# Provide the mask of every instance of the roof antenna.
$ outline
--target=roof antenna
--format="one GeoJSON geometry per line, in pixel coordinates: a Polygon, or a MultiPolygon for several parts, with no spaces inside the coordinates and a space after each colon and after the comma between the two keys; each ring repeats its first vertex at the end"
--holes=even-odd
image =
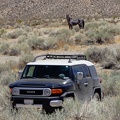
{"type": "Polygon", "coordinates": [[[70,57],[68,63],[72,63],[71,59],[70,57]]]}

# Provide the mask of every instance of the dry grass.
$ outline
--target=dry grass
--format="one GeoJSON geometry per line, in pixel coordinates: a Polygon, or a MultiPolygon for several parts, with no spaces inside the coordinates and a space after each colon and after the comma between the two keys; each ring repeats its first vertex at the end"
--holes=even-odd
{"type": "MultiPolygon", "coordinates": [[[[58,27],[60,24],[58,23],[52,24],[49,26],[42,25],[38,26],[38,25],[33,27],[24,25],[22,26],[17,25],[17,27],[10,29],[6,29],[4,33],[2,32],[0,40],[1,45],[0,46],[0,63],[1,61],[0,68],[0,90],[1,88],[0,95],[0,120],[28,120],[26,119],[33,120],[39,120],[37,119],[44,120],[62,120],[60,119],[67,120],[107,120],[105,119],[114,120],[120,120],[120,97],[119,90],[120,80],[119,82],[120,76],[119,72],[120,66],[120,51],[119,47],[120,41],[120,33],[116,32],[116,30],[111,28],[110,34],[114,36],[112,40],[115,41],[112,43],[108,41],[102,44],[94,42],[94,49],[92,44],[85,44],[91,39],[86,36],[86,32],[91,32],[93,35],[91,29],[103,30],[103,26],[107,26],[109,23],[109,29],[111,24],[113,26],[118,30],[119,30],[116,24],[111,23],[107,22],[98,22],[89,22],[85,29],[79,31],[75,27],[71,32],[66,25],[58,27]],[[33,57],[37,55],[49,53],[64,53],[62,54],[69,53],[85,53],[87,49],[91,55],[93,51],[97,52],[96,54],[100,52],[101,54],[96,57],[94,55],[92,59],[95,63],[99,70],[99,73],[103,80],[102,86],[105,93],[105,98],[102,102],[98,102],[93,100],[89,103],[76,100],[74,103],[72,100],[65,101],[64,105],[65,109],[61,111],[56,111],[56,113],[49,115],[43,113],[39,110],[35,108],[29,109],[21,109],[17,112],[15,111],[11,111],[8,84],[16,80],[17,76],[18,69],[23,69],[26,63],[33,60],[33,57]],[[110,70],[107,72],[109,70],[104,70],[101,66],[106,60],[108,64],[109,63],[110,60],[114,61],[116,65],[115,64],[116,71],[111,73],[110,70]],[[22,54],[15,54],[19,56],[14,56],[2,55],[6,50],[14,48],[14,47],[22,54]],[[41,45],[43,47],[47,47],[47,49],[41,49],[41,45]],[[38,39],[43,38],[43,41],[38,39]],[[33,45],[35,49],[33,51],[33,45]],[[94,59],[98,59],[96,60],[94,61],[94,59]]],[[[95,36],[94,38],[96,38],[96,34],[95,36]]]]}

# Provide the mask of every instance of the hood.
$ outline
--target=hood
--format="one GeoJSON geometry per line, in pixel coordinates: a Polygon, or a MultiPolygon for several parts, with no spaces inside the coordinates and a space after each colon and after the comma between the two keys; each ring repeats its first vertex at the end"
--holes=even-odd
{"type": "Polygon", "coordinates": [[[31,78],[33,79],[22,79],[10,84],[9,86],[10,88],[17,87],[37,87],[46,88],[47,87],[52,88],[66,86],[64,85],[68,84],[66,85],[71,84],[72,81],[69,79],[63,80],[65,79],[43,79],[45,78],[41,79],[37,79],[39,78],[35,79],[31,78]]]}

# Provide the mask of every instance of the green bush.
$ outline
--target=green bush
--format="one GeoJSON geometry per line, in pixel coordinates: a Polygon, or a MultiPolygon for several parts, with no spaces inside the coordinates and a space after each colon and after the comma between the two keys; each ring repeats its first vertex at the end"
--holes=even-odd
{"type": "Polygon", "coordinates": [[[85,53],[86,57],[87,55],[88,60],[95,62],[101,62],[103,57],[101,56],[103,56],[102,51],[103,50],[99,48],[94,46],[95,47],[88,48],[86,52],[85,53]]]}
{"type": "Polygon", "coordinates": [[[116,46],[116,53],[117,53],[116,57],[119,62],[120,62],[120,46],[119,44],[117,48],[116,46]]]}
{"type": "Polygon", "coordinates": [[[23,52],[27,54],[28,53],[29,54],[32,50],[27,42],[22,42],[22,43],[18,45],[18,48],[21,53],[23,53],[23,52]]]}
{"type": "Polygon", "coordinates": [[[25,42],[27,40],[27,36],[25,35],[20,35],[18,38],[18,43],[20,43],[20,44],[25,42]]]}
{"type": "Polygon", "coordinates": [[[32,35],[28,37],[27,41],[31,49],[32,48],[34,50],[40,49],[44,49],[44,39],[40,37],[33,35],[32,37],[32,35]]]}
{"type": "Polygon", "coordinates": [[[10,47],[9,44],[5,43],[2,43],[0,46],[0,51],[3,55],[4,53],[5,55],[6,51],[7,53],[10,47]]]}
{"type": "Polygon", "coordinates": [[[10,66],[8,64],[0,63],[0,73],[6,71],[10,69],[10,66]]]}
{"type": "Polygon", "coordinates": [[[57,39],[60,40],[65,41],[63,42],[68,42],[70,37],[70,36],[74,35],[74,31],[70,31],[69,29],[62,29],[58,30],[58,31],[57,35],[58,33],[57,39]]]}
{"type": "Polygon", "coordinates": [[[110,24],[106,21],[91,21],[93,22],[89,22],[85,24],[85,31],[91,30],[95,30],[96,29],[100,26],[104,26],[110,24]]]}
{"type": "Polygon", "coordinates": [[[106,43],[111,43],[115,42],[112,40],[114,40],[114,36],[119,35],[120,33],[120,26],[118,26],[114,24],[103,21],[101,22],[93,22],[87,23],[85,28],[85,32],[84,34],[89,38],[92,40],[93,40],[97,43],[101,43],[99,44],[106,43]]]}
{"type": "Polygon", "coordinates": [[[28,62],[32,61],[34,57],[33,54],[29,53],[30,54],[22,54],[19,59],[19,64],[18,62],[19,66],[19,69],[23,69],[28,62]]]}
{"type": "Polygon", "coordinates": [[[19,46],[14,46],[10,48],[9,55],[12,56],[16,56],[21,54],[21,52],[19,48],[17,47],[19,46]]]}
{"type": "Polygon", "coordinates": [[[57,48],[57,42],[56,38],[50,37],[48,39],[47,37],[44,41],[44,47],[43,45],[45,51],[46,50],[57,48]]]}
{"type": "Polygon", "coordinates": [[[7,32],[6,31],[5,29],[0,29],[0,37],[7,32]]]}
{"type": "Polygon", "coordinates": [[[88,59],[94,62],[102,63],[101,64],[101,66],[106,69],[109,69],[116,68],[116,65],[118,61],[116,57],[116,51],[115,53],[114,49],[106,48],[92,47],[90,49],[89,47],[85,53],[88,59]]]}
{"type": "Polygon", "coordinates": [[[120,91],[119,93],[120,89],[120,71],[116,71],[116,70],[110,73],[111,74],[102,73],[101,76],[103,80],[102,84],[103,90],[105,95],[115,96],[120,95],[120,91]]]}
{"type": "Polygon", "coordinates": [[[5,72],[1,72],[0,77],[0,85],[4,85],[2,86],[8,85],[13,82],[17,79],[16,77],[16,73],[11,71],[3,71],[5,72]]]}
{"type": "Polygon", "coordinates": [[[21,35],[26,35],[27,33],[24,29],[20,28],[16,28],[18,29],[15,29],[12,31],[6,33],[6,37],[10,39],[15,39],[19,37],[21,35]]]}
{"type": "Polygon", "coordinates": [[[70,37],[70,38],[68,42],[75,41],[73,42],[77,45],[82,45],[87,44],[88,39],[84,34],[78,33],[80,34],[75,34],[74,36],[70,37]]]}

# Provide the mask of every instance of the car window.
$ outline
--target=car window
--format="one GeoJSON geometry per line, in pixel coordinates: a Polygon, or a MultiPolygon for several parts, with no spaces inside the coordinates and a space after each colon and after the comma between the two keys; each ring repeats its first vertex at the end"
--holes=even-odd
{"type": "Polygon", "coordinates": [[[27,71],[23,72],[27,74],[23,74],[23,77],[26,77],[24,76],[29,77],[33,77],[34,69],[35,71],[35,66],[30,66],[28,67],[30,68],[25,70],[27,71]]]}
{"type": "Polygon", "coordinates": [[[86,77],[90,77],[91,76],[88,66],[84,65],[82,65],[83,71],[84,76],[86,77]]]}
{"type": "Polygon", "coordinates": [[[73,66],[72,68],[74,77],[76,80],[77,72],[83,72],[82,66],[80,65],[76,65],[78,66],[73,66]]]}

